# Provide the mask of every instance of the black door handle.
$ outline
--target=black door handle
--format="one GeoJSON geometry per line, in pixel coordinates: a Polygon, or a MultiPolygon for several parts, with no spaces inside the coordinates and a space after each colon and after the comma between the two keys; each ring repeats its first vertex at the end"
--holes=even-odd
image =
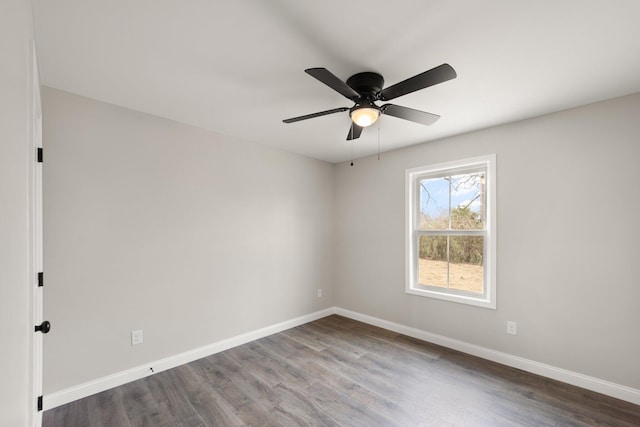
{"type": "Polygon", "coordinates": [[[35,328],[35,332],[41,332],[44,334],[48,333],[49,332],[51,328],[51,324],[50,322],[45,320],[40,325],[36,325],[35,328]]]}

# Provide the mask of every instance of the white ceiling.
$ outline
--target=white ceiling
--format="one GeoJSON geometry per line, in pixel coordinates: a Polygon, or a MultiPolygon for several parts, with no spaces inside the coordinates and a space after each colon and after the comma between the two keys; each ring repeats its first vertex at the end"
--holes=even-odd
{"type": "Polygon", "coordinates": [[[285,125],[282,119],[339,107],[350,107],[352,103],[302,71],[309,67],[325,67],[344,80],[360,71],[376,71],[385,77],[386,87],[445,62],[455,67],[459,78],[395,99],[393,103],[438,114],[442,119],[428,127],[384,115],[373,128],[367,128],[353,146],[354,158],[376,153],[379,144],[384,151],[628,94],[640,92],[640,0],[550,0],[528,1],[500,0],[481,1],[287,0],[33,0],[38,52],[44,85],[233,136],[331,162],[345,161],[351,157],[351,144],[345,141],[350,121],[346,112],[285,125]]]}

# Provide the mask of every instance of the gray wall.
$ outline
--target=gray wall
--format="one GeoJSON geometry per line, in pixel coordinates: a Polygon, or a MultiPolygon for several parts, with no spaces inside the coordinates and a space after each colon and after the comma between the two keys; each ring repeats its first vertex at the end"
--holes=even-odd
{"type": "Polygon", "coordinates": [[[33,36],[30,2],[22,0],[3,0],[0,15],[0,56],[2,63],[0,67],[0,281],[0,410],[0,426],[22,426],[28,424],[31,399],[31,367],[30,363],[31,347],[30,339],[33,335],[29,298],[29,262],[29,162],[33,162],[33,153],[29,148],[30,63],[31,49],[30,42],[33,36]]]}
{"type": "Polygon", "coordinates": [[[383,154],[380,161],[373,158],[357,160],[352,168],[346,163],[335,165],[335,211],[334,302],[340,307],[569,370],[640,389],[640,336],[637,329],[640,324],[640,192],[638,188],[640,149],[640,95],[635,95],[383,154]],[[497,311],[404,294],[404,170],[409,168],[496,152],[497,156],[497,311]],[[518,336],[505,333],[507,320],[518,321],[518,336]]]}
{"type": "Polygon", "coordinates": [[[45,251],[46,291],[45,314],[55,327],[45,342],[44,394],[79,384],[331,306],[333,179],[332,165],[220,135],[126,109],[47,88],[43,91],[45,162],[44,173],[45,251]],[[144,344],[131,347],[130,331],[144,329],[144,344]],[[316,288],[324,288],[324,298],[316,298],[316,288]]]}
{"type": "Polygon", "coordinates": [[[48,281],[45,312],[57,329],[45,341],[45,393],[49,393],[333,305],[639,389],[640,341],[635,327],[640,323],[638,274],[640,193],[635,187],[637,172],[640,94],[383,154],[380,161],[370,158],[334,166],[47,88],[44,93],[46,162],[45,167],[45,265],[48,281]],[[498,195],[498,309],[491,310],[404,294],[404,169],[479,155],[497,153],[498,195]],[[131,348],[128,335],[132,329],[145,329],[145,344],[131,348]],[[518,336],[506,335],[506,320],[518,321],[518,336]],[[316,299],[316,288],[323,287],[325,298],[316,299]]]}

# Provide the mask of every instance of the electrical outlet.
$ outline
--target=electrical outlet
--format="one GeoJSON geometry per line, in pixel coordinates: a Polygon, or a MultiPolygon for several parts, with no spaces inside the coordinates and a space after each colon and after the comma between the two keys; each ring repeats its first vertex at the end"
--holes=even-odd
{"type": "Polygon", "coordinates": [[[323,290],[320,288],[318,288],[317,291],[317,297],[320,298],[323,296],[323,290]]]}
{"type": "Polygon", "coordinates": [[[143,343],[143,330],[135,330],[131,332],[131,346],[143,343]]]}
{"type": "Polygon", "coordinates": [[[514,321],[507,321],[507,333],[513,335],[517,335],[517,323],[514,321]]]}

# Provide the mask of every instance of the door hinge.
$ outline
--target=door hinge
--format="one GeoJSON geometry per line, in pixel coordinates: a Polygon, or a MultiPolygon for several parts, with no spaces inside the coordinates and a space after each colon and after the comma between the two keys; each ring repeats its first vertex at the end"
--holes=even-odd
{"type": "Polygon", "coordinates": [[[41,287],[45,286],[44,285],[43,280],[43,272],[38,272],[38,277],[37,281],[38,285],[36,286],[41,287]]]}
{"type": "Polygon", "coordinates": [[[43,148],[39,147],[37,149],[37,162],[42,163],[43,161],[43,148]]]}
{"type": "Polygon", "coordinates": [[[41,394],[37,399],[37,409],[38,411],[42,411],[43,409],[43,397],[41,394]]]}

